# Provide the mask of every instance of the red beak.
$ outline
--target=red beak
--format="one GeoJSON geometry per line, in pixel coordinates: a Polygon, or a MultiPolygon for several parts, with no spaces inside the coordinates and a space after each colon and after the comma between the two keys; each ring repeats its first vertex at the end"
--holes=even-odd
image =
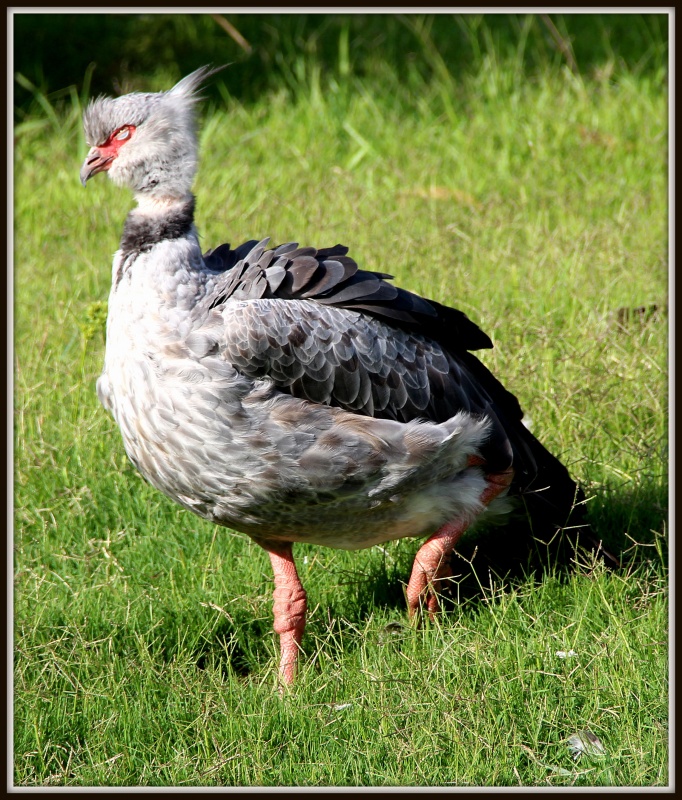
{"type": "Polygon", "coordinates": [[[80,179],[83,186],[86,186],[87,181],[93,176],[98,173],[109,169],[116,154],[107,155],[103,154],[96,146],[90,149],[80,171],[80,179]]]}

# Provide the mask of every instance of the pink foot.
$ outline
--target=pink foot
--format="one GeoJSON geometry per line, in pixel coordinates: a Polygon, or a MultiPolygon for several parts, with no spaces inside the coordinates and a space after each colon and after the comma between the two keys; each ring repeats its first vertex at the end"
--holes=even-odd
{"type": "Polygon", "coordinates": [[[291,684],[295,677],[299,650],[305,627],[307,606],[306,593],[297,574],[290,542],[279,546],[267,549],[273,569],[275,585],[274,596],[274,631],[280,635],[280,654],[279,677],[284,684],[291,684]]]}
{"type": "Polygon", "coordinates": [[[450,556],[460,538],[468,526],[468,521],[461,522],[447,523],[425,542],[416,554],[411,575],[407,589],[407,600],[409,615],[414,616],[419,610],[421,605],[425,605],[431,617],[439,610],[438,589],[441,583],[453,575],[450,566],[450,556]]]}
{"type": "MultiPolygon", "coordinates": [[[[438,589],[446,579],[452,576],[450,557],[457,543],[472,521],[468,518],[447,523],[443,526],[425,542],[416,554],[410,579],[407,588],[407,600],[409,616],[413,617],[419,610],[423,604],[432,618],[439,609],[438,589]]],[[[480,501],[486,506],[510,485],[514,473],[511,468],[505,472],[486,475],[487,486],[480,496],[480,501]]],[[[474,456],[469,459],[469,466],[481,465],[482,459],[474,456]]]]}

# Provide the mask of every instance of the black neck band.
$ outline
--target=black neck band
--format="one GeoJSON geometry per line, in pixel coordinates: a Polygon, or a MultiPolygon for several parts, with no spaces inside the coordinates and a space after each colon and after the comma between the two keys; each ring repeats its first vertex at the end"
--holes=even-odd
{"type": "Polygon", "coordinates": [[[177,209],[169,210],[165,216],[144,216],[137,211],[131,212],[126,219],[120,245],[121,254],[124,259],[131,255],[137,255],[144,252],[148,252],[153,246],[163,241],[181,238],[187,235],[190,231],[193,223],[195,202],[193,197],[187,203],[177,209]]]}

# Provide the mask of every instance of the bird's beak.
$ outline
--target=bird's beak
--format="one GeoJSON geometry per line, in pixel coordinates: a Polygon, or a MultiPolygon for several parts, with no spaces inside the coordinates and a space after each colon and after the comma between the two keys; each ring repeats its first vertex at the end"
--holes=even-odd
{"type": "Polygon", "coordinates": [[[114,158],[114,155],[104,155],[96,146],[90,149],[80,171],[80,178],[81,182],[85,187],[88,180],[97,173],[108,170],[114,158]]]}

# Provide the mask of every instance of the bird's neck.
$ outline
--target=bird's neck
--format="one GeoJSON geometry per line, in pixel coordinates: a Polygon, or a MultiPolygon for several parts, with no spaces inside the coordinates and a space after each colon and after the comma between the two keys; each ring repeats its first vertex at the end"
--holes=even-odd
{"type": "Polygon", "coordinates": [[[155,245],[165,241],[187,237],[193,230],[195,198],[189,193],[181,197],[148,198],[141,195],[137,195],[138,206],[128,214],[124,227],[120,248],[122,257],[147,252],[155,245]]]}
{"type": "Polygon", "coordinates": [[[188,314],[205,292],[209,274],[205,267],[196,230],[193,223],[194,197],[190,194],[180,198],[174,198],[163,201],[142,202],[127,215],[119,250],[114,258],[110,303],[120,324],[142,340],[146,336],[159,336],[183,330],[188,321],[188,314]]]}

